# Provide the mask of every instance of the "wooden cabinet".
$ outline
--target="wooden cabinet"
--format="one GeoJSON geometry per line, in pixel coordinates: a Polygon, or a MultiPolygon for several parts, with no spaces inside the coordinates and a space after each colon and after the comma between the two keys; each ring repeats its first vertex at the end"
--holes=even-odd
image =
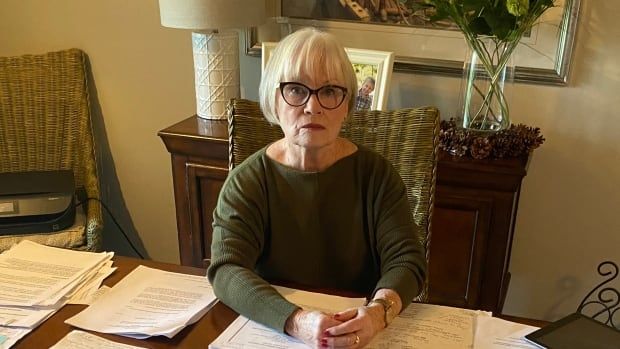
{"type": "Polygon", "coordinates": [[[174,192],[176,211],[178,236],[181,264],[205,268],[209,265],[212,230],[212,214],[219,192],[228,173],[228,154],[227,121],[206,121],[196,117],[192,117],[159,132],[168,150],[171,154],[174,192]]]}
{"type": "MultiPolygon", "coordinates": [[[[493,160],[478,160],[454,157],[441,152],[438,164],[436,197],[432,225],[429,271],[429,301],[434,303],[485,310],[500,313],[510,277],[508,270],[511,246],[521,182],[526,173],[528,158],[493,160]]],[[[227,121],[206,121],[193,116],[159,132],[162,139],[171,155],[181,264],[202,267],[209,265],[212,228],[212,214],[219,192],[228,172],[227,121]]]]}
{"type": "Polygon", "coordinates": [[[510,277],[508,270],[513,235],[521,182],[526,173],[528,158],[481,160],[455,157],[443,152],[439,157],[434,211],[432,221],[429,270],[429,302],[485,310],[501,313],[510,277]]]}

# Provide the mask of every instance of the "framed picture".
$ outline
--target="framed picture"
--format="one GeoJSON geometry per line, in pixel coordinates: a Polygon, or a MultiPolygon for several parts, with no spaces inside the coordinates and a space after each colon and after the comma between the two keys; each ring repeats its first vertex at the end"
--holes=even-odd
{"type": "MultiPolygon", "coordinates": [[[[270,21],[261,27],[248,30],[246,39],[247,51],[249,55],[260,55],[261,41],[277,41],[283,36],[302,27],[311,26],[337,34],[344,46],[394,52],[394,71],[446,75],[461,75],[467,47],[460,31],[448,23],[433,24],[428,21],[428,15],[414,11],[423,0],[409,0],[405,2],[394,0],[387,1],[367,0],[267,0],[267,10],[273,16],[270,21]],[[396,4],[397,10],[392,9],[392,16],[387,10],[378,15],[370,15],[369,9],[361,8],[360,3],[370,6],[391,3],[396,4]]],[[[515,80],[521,82],[563,85],[567,84],[580,4],[580,0],[556,0],[556,6],[545,12],[528,36],[524,37],[514,55],[514,63],[516,67],[515,80]]]]}
{"type": "MultiPolygon", "coordinates": [[[[362,49],[350,48],[344,48],[352,64],[357,77],[358,85],[358,101],[357,105],[359,109],[377,110],[385,110],[387,107],[387,101],[389,93],[388,89],[394,62],[394,54],[390,52],[362,49]],[[363,106],[370,104],[369,108],[363,106]]],[[[276,42],[263,42],[261,52],[261,68],[263,71],[268,61],[272,52],[277,44],[276,42]]]]}

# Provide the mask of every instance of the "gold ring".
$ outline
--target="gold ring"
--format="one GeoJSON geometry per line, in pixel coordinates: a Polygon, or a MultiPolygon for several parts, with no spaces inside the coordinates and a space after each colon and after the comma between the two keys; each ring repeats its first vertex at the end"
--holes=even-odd
{"type": "Polygon", "coordinates": [[[356,333],[355,335],[355,340],[353,344],[356,345],[360,342],[360,339],[358,335],[356,333]]]}

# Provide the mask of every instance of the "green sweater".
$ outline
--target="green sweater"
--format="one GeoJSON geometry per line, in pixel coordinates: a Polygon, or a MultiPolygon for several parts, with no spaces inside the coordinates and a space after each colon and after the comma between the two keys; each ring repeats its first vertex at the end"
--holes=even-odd
{"type": "Polygon", "coordinates": [[[285,300],[269,285],[269,281],[283,280],[315,288],[345,290],[370,296],[381,287],[396,290],[405,306],[421,291],[426,271],[425,251],[419,242],[418,235],[422,228],[413,224],[403,182],[391,164],[381,156],[365,147],[358,145],[358,151],[340,160],[322,172],[304,172],[283,165],[269,158],[264,148],[251,156],[231,172],[222,189],[214,212],[212,254],[208,275],[217,297],[240,314],[274,329],[283,331],[286,319],[299,307],[285,300]]]}

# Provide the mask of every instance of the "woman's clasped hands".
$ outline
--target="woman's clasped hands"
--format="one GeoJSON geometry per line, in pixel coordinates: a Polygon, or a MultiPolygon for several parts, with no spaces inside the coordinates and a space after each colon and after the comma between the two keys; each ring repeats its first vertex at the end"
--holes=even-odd
{"type": "Polygon", "coordinates": [[[328,314],[318,311],[312,311],[300,309],[295,312],[287,321],[285,330],[290,335],[299,339],[314,348],[362,348],[368,344],[376,334],[380,332],[385,327],[384,318],[384,309],[380,306],[372,305],[349,309],[333,314],[328,314]]]}

